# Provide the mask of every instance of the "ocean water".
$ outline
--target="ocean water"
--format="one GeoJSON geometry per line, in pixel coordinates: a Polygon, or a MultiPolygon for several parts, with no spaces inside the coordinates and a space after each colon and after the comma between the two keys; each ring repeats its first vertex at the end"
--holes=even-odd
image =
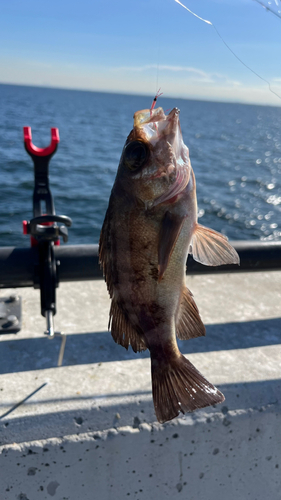
{"type": "MultiPolygon", "coordinates": [[[[50,143],[50,127],[58,127],[61,140],[57,151],[51,160],[49,168],[51,189],[55,202],[56,213],[71,216],[73,224],[69,231],[69,244],[97,243],[123,146],[133,124],[133,115],[136,110],[150,107],[153,96],[149,97],[5,85],[0,86],[0,246],[29,246],[29,238],[22,235],[22,219],[32,219],[33,165],[23,146],[22,126],[31,126],[33,142],[36,146],[45,147],[50,143]]],[[[281,108],[260,106],[196,101],[161,97],[157,104],[167,110],[176,106],[181,110],[180,119],[184,140],[190,151],[190,156],[197,182],[197,192],[200,223],[222,232],[232,240],[279,240],[281,235],[281,108]]]]}

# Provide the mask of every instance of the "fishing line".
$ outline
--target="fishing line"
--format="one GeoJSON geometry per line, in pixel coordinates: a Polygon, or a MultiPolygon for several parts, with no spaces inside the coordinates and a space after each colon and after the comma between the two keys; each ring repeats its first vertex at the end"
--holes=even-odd
{"type": "Polygon", "coordinates": [[[158,88],[158,84],[159,72],[159,42],[158,44],[158,49],[157,53],[158,51],[157,58],[157,63],[156,78],[156,89],[158,88]]]}
{"type": "Polygon", "coordinates": [[[161,24],[157,23],[156,35],[157,39],[156,59],[157,62],[156,67],[156,82],[155,93],[157,93],[157,89],[159,88],[158,84],[159,78],[159,64],[160,46],[160,25],[161,24]]]}
{"type": "Polygon", "coordinates": [[[175,2],[182,6],[185,9],[194,16],[207,24],[212,26],[219,37],[227,48],[241,64],[245,67],[260,79],[266,83],[267,83],[270,92],[274,94],[276,96],[281,100],[281,96],[271,89],[271,87],[270,82],[265,79],[257,73],[239,58],[236,54],[225,41],[215,26],[212,22],[203,18],[199,16],[188,8],[178,0],[175,0],[175,2]]]}
{"type": "MultiPolygon", "coordinates": [[[[253,0],[260,4],[263,8],[275,15],[280,19],[281,19],[281,15],[268,6],[263,4],[260,0],[253,0]]],[[[275,3],[278,8],[278,4],[276,0],[275,1],[275,3]]]]}

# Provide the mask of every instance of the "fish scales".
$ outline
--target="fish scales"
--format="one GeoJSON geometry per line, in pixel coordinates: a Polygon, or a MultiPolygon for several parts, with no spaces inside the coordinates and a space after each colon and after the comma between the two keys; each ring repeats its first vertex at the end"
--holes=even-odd
{"type": "Polygon", "coordinates": [[[219,390],[204,378],[198,371],[179,351],[176,338],[187,339],[205,335],[205,329],[193,298],[185,283],[185,269],[188,253],[192,251],[194,258],[205,265],[217,265],[239,262],[239,257],[225,237],[198,224],[195,177],[189,159],[189,152],[183,141],[179,121],[179,111],[176,107],[166,116],[161,107],[154,110],[142,110],[134,114],[134,126],[125,143],[100,237],[100,260],[112,301],[109,324],[114,340],[128,349],[130,343],[134,351],[149,349],[151,356],[152,390],[156,416],[161,423],[170,420],[182,412],[190,411],[223,401],[224,397],[219,390]]]}

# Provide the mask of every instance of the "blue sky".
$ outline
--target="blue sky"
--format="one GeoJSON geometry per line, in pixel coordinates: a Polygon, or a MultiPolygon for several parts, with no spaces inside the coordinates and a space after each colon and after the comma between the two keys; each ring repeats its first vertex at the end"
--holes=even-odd
{"type": "MultiPolygon", "coordinates": [[[[0,3],[0,83],[10,83],[122,92],[153,95],[160,86],[165,95],[199,99],[248,102],[281,106],[281,99],[270,93],[267,83],[260,79],[239,62],[226,47],[213,28],[190,14],[173,0],[102,0],[49,0],[45,2],[38,0],[11,0],[0,3]]],[[[272,89],[281,95],[281,19],[264,9],[254,0],[181,0],[187,7],[213,23],[225,41],[242,61],[262,77],[270,82],[272,89]]],[[[271,0],[271,8],[281,13],[281,0],[271,0]]]]}

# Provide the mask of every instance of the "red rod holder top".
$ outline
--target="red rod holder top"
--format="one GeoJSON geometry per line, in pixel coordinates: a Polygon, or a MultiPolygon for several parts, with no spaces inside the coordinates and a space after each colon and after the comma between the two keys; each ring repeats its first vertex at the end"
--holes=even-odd
{"type": "Polygon", "coordinates": [[[39,156],[47,156],[55,152],[56,149],[60,139],[59,138],[59,132],[58,128],[51,128],[51,142],[49,146],[45,148],[39,148],[35,146],[32,142],[32,138],[31,127],[23,127],[24,137],[24,142],[28,151],[29,152],[34,155],[39,156]]]}

